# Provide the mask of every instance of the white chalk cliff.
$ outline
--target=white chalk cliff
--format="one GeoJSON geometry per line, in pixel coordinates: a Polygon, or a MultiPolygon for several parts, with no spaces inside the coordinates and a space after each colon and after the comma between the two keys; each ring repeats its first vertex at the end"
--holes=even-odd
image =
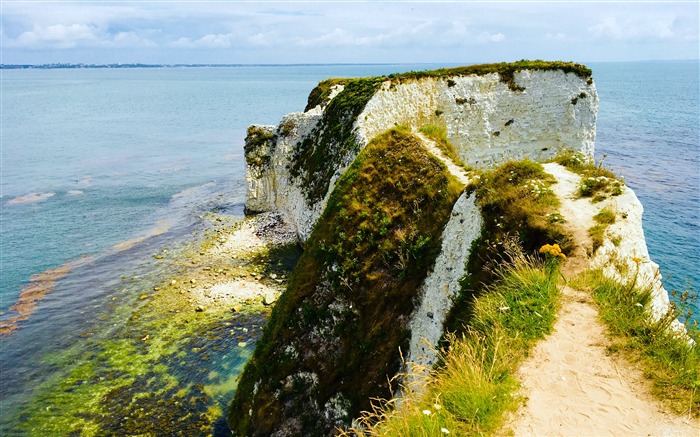
{"type": "MultiPolygon", "coordinates": [[[[251,126],[246,140],[247,182],[246,210],[251,213],[277,211],[295,228],[300,242],[306,242],[325,210],[337,182],[359,154],[374,139],[398,125],[412,133],[429,153],[446,162],[419,130],[432,124],[444,129],[460,160],[468,166],[483,170],[511,160],[547,161],[564,151],[577,151],[593,159],[598,101],[595,85],[590,76],[565,68],[519,67],[503,72],[472,73],[465,70],[443,71],[438,74],[401,75],[375,79],[367,86],[350,81],[331,82],[324,96],[320,85],[306,112],[289,114],[276,126],[251,126]]],[[[300,408],[312,423],[324,422],[316,428],[330,430],[345,424],[359,413],[358,401],[350,392],[328,390],[317,381],[335,378],[336,368],[318,362],[327,357],[337,363],[349,356],[358,357],[358,345],[340,341],[335,329],[344,319],[360,320],[359,307],[340,298],[327,308],[319,303],[334,293],[327,276],[298,300],[305,308],[286,307],[281,313],[296,322],[294,328],[318,340],[316,349],[295,353],[289,360],[303,360],[316,366],[306,379],[287,373],[301,370],[287,363],[282,370],[270,370],[264,360],[278,360],[275,350],[290,350],[288,325],[264,339],[267,344],[248,375],[244,373],[229,421],[241,423],[240,431],[253,436],[279,430],[273,435],[293,435],[294,426],[303,427],[301,418],[292,417],[300,408]],[[306,323],[307,319],[325,327],[321,331],[306,323]],[[286,414],[291,417],[277,419],[273,416],[286,414]],[[334,341],[319,340],[324,334],[334,341]],[[274,414],[261,410],[270,407],[274,414]]],[[[449,201],[453,209],[440,234],[434,234],[433,241],[440,241],[440,249],[411,299],[411,313],[395,317],[395,328],[408,336],[402,356],[413,362],[429,366],[435,362],[435,349],[465,276],[474,241],[482,236],[483,218],[473,194],[466,191],[449,201]]],[[[604,243],[591,258],[591,266],[601,266],[608,276],[631,277],[654,286],[653,317],[659,317],[669,307],[668,295],[661,285],[657,267],[649,258],[641,222],[642,206],[628,187],[621,195],[609,198],[606,202],[622,219],[609,226],[604,243]]],[[[467,181],[450,161],[444,168],[463,188],[467,181]]],[[[376,363],[389,370],[396,363],[376,363]]],[[[331,263],[324,267],[334,272],[338,265],[331,263]]],[[[284,326],[278,316],[277,326],[284,326]]],[[[325,435],[321,430],[312,435],[325,435]]]]}
{"type": "MultiPolygon", "coordinates": [[[[542,161],[555,156],[562,150],[571,149],[593,156],[595,138],[598,98],[594,82],[563,71],[522,70],[514,74],[514,82],[524,90],[514,90],[500,80],[498,74],[459,76],[447,78],[428,77],[396,83],[387,79],[369,101],[354,122],[354,132],[360,149],[378,134],[400,124],[416,130],[428,124],[445,125],[449,139],[465,164],[483,169],[510,160],[528,159],[542,161]]],[[[269,150],[270,164],[260,171],[249,166],[246,175],[248,186],[246,206],[251,211],[283,211],[297,228],[300,238],[305,241],[324,207],[334,183],[360,150],[347,157],[335,172],[328,191],[322,200],[309,206],[304,200],[304,188],[290,175],[289,166],[298,144],[307,136],[320,120],[326,105],[318,106],[304,113],[295,113],[285,116],[279,126],[259,126],[278,135],[269,150]]]]}

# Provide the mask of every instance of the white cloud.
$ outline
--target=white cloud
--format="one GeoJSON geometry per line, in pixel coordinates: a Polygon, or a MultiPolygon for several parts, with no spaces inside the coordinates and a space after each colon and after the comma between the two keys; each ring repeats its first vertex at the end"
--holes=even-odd
{"type": "Polygon", "coordinates": [[[141,36],[134,32],[118,32],[112,35],[99,26],[83,24],[54,24],[46,26],[34,25],[32,30],[23,32],[15,38],[3,37],[3,45],[12,48],[35,49],[67,49],[83,47],[152,47],[157,45],[151,40],[141,36]]]}
{"type": "Polygon", "coordinates": [[[651,16],[642,16],[644,15],[621,18],[612,16],[603,17],[597,24],[588,28],[589,33],[596,38],[611,38],[615,40],[665,39],[671,38],[675,36],[674,27],[675,17],[659,15],[651,16]]]}
{"type": "Polygon", "coordinates": [[[119,32],[114,36],[112,41],[105,41],[105,45],[113,45],[123,47],[155,47],[158,45],[151,40],[147,38],[142,37],[137,34],[133,32],[119,32]]]}
{"type": "Polygon", "coordinates": [[[545,34],[545,39],[549,40],[558,41],[566,41],[570,39],[565,33],[559,32],[557,33],[549,33],[545,34]]]}
{"type": "Polygon", "coordinates": [[[184,37],[182,37],[168,44],[170,47],[179,48],[191,48],[195,47],[194,43],[188,38],[184,37]]]}
{"type": "Polygon", "coordinates": [[[227,48],[231,47],[231,43],[234,38],[234,34],[228,33],[230,34],[210,34],[206,35],[193,43],[196,47],[217,48],[227,48]]]}
{"type": "Polygon", "coordinates": [[[355,38],[347,31],[341,28],[336,28],[331,31],[316,37],[311,38],[301,37],[297,38],[296,41],[297,45],[304,47],[319,47],[352,45],[356,44],[355,38]]]}
{"type": "Polygon", "coordinates": [[[271,46],[275,37],[272,33],[266,33],[260,32],[251,36],[246,40],[252,44],[258,46],[271,46]]]}
{"type": "Polygon", "coordinates": [[[27,31],[20,34],[16,39],[7,41],[7,45],[11,47],[21,47],[32,48],[36,47],[63,48],[72,48],[82,43],[93,43],[100,40],[98,35],[102,32],[97,28],[93,26],[78,24],[66,25],[60,24],[45,26],[35,25],[32,31],[27,31]]]}
{"type": "Polygon", "coordinates": [[[484,42],[500,42],[505,40],[506,38],[504,34],[500,33],[492,34],[488,32],[483,32],[478,36],[478,40],[484,42]]]}

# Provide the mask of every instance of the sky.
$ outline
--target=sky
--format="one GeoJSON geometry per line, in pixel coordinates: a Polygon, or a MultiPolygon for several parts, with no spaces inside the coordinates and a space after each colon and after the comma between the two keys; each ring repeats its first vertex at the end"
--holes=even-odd
{"type": "Polygon", "coordinates": [[[560,60],[582,62],[699,59],[700,1],[683,2],[523,1],[263,1],[32,1],[0,0],[1,64],[85,63],[98,64],[113,63],[184,64],[195,63],[229,64],[342,63],[463,63],[512,61],[522,59],[560,60]]]}

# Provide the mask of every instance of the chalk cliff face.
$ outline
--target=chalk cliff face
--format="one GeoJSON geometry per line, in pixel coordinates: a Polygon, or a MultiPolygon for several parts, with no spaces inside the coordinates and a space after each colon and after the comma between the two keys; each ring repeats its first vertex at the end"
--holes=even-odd
{"type": "MultiPolygon", "coordinates": [[[[670,303],[668,293],[664,288],[658,265],[651,260],[647,248],[642,225],[643,206],[633,191],[627,187],[624,193],[609,200],[609,208],[622,218],[608,228],[602,245],[593,256],[591,262],[592,266],[601,268],[606,276],[625,282],[631,281],[640,288],[651,287],[652,292],[650,308],[654,319],[659,319],[668,311],[670,303]]],[[[673,326],[677,329],[681,329],[680,323],[676,322],[673,326]]]]}
{"type": "Polygon", "coordinates": [[[432,151],[418,131],[427,126],[443,128],[457,158],[473,168],[488,168],[508,160],[545,160],[566,149],[593,155],[598,98],[589,70],[576,64],[536,63],[501,64],[385,77],[322,82],[311,94],[306,112],[286,115],[278,126],[250,126],[246,143],[248,194],[246,205],[247,212],[280,211],[294,224],[305,249],[286,292],[276,305],[264,335],[243,374],[228,418],[233,430],[240,435],[332,435],[370,407],[370,398],[389,397],[396,384],[387,382],[403,369],[402,359],[429,365],[435,361],[434,350],[464,280],[474,241],[481,237],[483,218],[475,200],[439,152],[432,151]]]}
{"type": "MultiPolygon", "coordinates": [[[[359,113],[347,122],[355,144],[354,148],[341,154],[336,162],[325,162],[330,168],[330,183],[309,202],[307,178],[293,176],[289,170],[303,143],[322,120],[325,107],[333,105],[333,99],[327,100],[304,113],[289,114],[277,127],[258,127],[276,135],[268,144],[260,146],[249,137],[247,143],[251,149],[262,147],[270,159],[265,165],[249,166],[246,178],[248,182],[247,208],[251,211],[284,211],[297,227],[301,239],[305,240],[323,210],[335,181],[363,147],[378,134],[398,125],[417,130],[429,124],[445,126],[448,137],[463,162],[471,166],[483,168],[509,160],[529,159],[539,161],[552,157],[564,149],[572,149],[593,156],[598,98],[593,80],[562,70],[535,70],[523,69],[513,72],[513,83],[505,83],[499,73],[461,75],[457,74],[437,77],[378,79],[373,92],[359,113]]],[[[328,98],[341,97],[346,90],[343,85],[336,85],[328,98]]]]}

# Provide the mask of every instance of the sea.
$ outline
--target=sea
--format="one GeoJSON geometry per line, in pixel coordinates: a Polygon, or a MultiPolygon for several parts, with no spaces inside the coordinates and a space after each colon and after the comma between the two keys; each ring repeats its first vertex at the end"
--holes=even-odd
{"type": "MultiPolygon", "coordinates": [[[[160,274],[152,262],[152,253],[178,244],[206,225],[203,217],[211,210],[225,211],[235,220],[242,219],[245,196],[243,142],[249,124],[277,124],[284,114],[303,110],[309,93],[319,81],[331,77],[358,77],[454,66],[459,64],[299,65],[168,68],[1,70],[0,279],[0,323],[17,315],[11,309],[23,291],[35,285],[41,297],[19,329],[0,338],[0,435],[24,435],[22,410],[39,401],[33,395],[58,378],[61,370],[49,357],[70,346],[74,359],[80,361],[80,347],[75,336],[98,325],[106,332],[119,329],[110,317],[108,301],[127,279],[142,278],[160,274]]],[[[699,61],[656,61],[627,63],[590,63],[600,99],[596,143],[596,159],[625,179],[644,205],[644,228],[651,259],[659,264],[667,290],[696,290],[700,280],[700,158],[699,61]]],[[[180,377],[196,385],[203,376],[222,372],[223,359],[207,361],[210,372],[185,372],[180,377]]],[[[215,399],[224,411],[234,394],[233,386],[215,399]]],[[[695,296],[689,302],[695,321],[700,313],[700,302],[695,296]]],[[[254,337],[246,353],[236,358],[243,364],[254,345],[254,337]]],[[[228,435],[222,420],[216,434],[228,435]]]]}

